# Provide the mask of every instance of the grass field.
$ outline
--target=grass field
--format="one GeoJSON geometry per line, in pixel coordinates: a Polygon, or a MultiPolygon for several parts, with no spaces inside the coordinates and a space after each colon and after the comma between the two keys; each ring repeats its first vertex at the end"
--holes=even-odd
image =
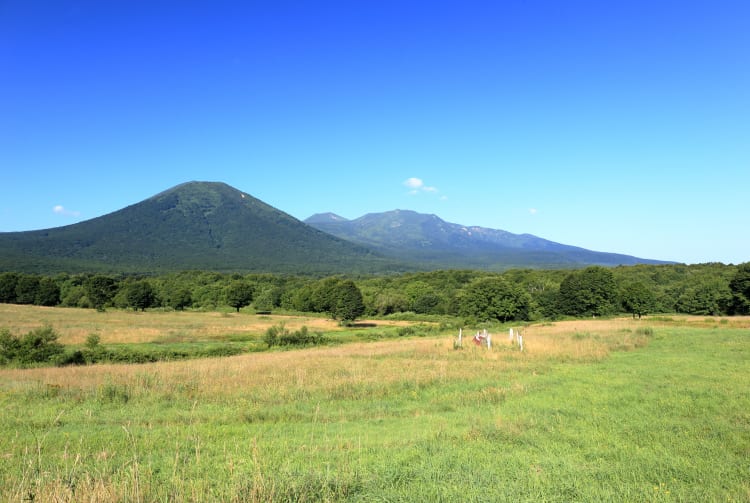
{"type": "MultiPolygon", "coordinates": [[[[266,329],[281,322],[290,330],[296,330],[305,325],[311,330],[338,332],[346,330],[335,321],[322,317],[285,315],[255,315],[244,312],[154,311],[142,312],[127,310],[109,310],[101,312],[76,308],[42,307],[22,305],[0,304],[0,328],[5,326],[19,332],[25,332],[46,325],[52,326],[60,335],[59,342],[70,345],[84,344],[89,335],[94,334],[99,336],[103,344],[164,343],[186,341],[224,341],[228,339],[260,338],[266,329]]],[[[402,325],[401,321],[378,320],[375,324],[381,328],[402,325]]],[[[359,324],[369,324],[366,319],[359,324]]]]}
{"type": "MultiPolygon", "coordinates": [[[[232,357],[137,365],[100,365],[62,368],[0,369],[0,501],[517,501],[750,501],[750,318],[655,318],[647,319],[583,320],[534,325],[524,328],[524,353],[507,344],[507,327],[497,327],[492,352],[466,343],[463,350],[453,349],[454,334],[375,341],[289,351],[246,354],[232,357]]],[[[154,327],[205,338],[201,324],[248,323],[248,316],[190,313],[179,321],[164,321],[175,313],[119,313],[140,337],[154,327]]],[[[16,329],[50,322],[68,344],[92,331],[89,311],[36,310],[26,325],[3,310],[1,321],[16,329]]],[[[108,343],[130,341],[126,327],[114,336],[105,322],[97,329],[108,343]]],[[[231,325],[214,333],[220,338],[236,329],[231,325]]]]}

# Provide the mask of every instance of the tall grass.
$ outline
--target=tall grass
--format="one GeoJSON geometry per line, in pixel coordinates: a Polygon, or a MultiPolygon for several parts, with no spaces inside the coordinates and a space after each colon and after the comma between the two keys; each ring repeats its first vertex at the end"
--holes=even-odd
{"type": "Polygon", "coordinates": [[[0,370],[0,500],[83,501],[748,501],[750,406],[746,331],[725,327],[719,329],[668,322],[611,320],[561,323],[524,328],[524,353],[496,336],[492,352],[472,345],[455,352],[451,336],[407,338],[184,362],[15,370],[0,370]]]}
{"type": "MultiPolygon", "coordinates": [[[[45,326],[52,326],[60,336],[60,342],[69,345],[84,345],[91,335],[98,335],[101,344],[130,344],[208,341],[223,341],[238,337],[244,340],[255,338],[259,340],[268,328],[283,322],[286,328],[293,331],[305,326],[311,331],[342,332],[346,330],[337,321],[318,316],[304,315],[257,315],[244,312],[155,311],[141,312],[113,309],[102,312],[77,308],[45,307],[22,305],[0,304],[0,328],[7,328],[14,332],[23,333],[45,326]]],[[[400,326],[406,323],[398,320],[377,320],[379,328],[400,326]]]]}

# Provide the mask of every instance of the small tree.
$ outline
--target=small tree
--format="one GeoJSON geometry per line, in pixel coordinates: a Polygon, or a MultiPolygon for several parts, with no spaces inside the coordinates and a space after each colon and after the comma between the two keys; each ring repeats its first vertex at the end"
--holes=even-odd
{"type": "Polygon", "coordinates": [[[632,313],[633,319],[637,315],[639,320],[643,314],[647,314],[653,307],[654,303],[654,294],[644,283],[637,281],[625,285],[621,290],[620,294],[623,307],[627,312],[632,313]]]}
{"type": "Polygon", "coordinates": [[[316,312],[330,313],[335,319],[335,312],[338,296],[337,289],[341,280],[334,277],[330,277],[320,280],[314,287],[311,297],[313,306],[316,312]]]}
{"type": "Polygon", "coordinates": [[[350,280],[343,280],[337,285],[334,291],[334,304],[332,314],[334,319],[339,319],[344,323],[350,323],[363,314],[365,310],[362,294],[358,287],[350,280]]]}
{"type": "Polygon", "coordinates": [[[89,350],[96,350],[99,346],[101,339],[99,335],[93,333],[88,335],[86,340],[85,345],[89,350]]]}
{"type": "Polygon", "coordinates": [[[190,290],[186,287],[178,287],[178,288],[170,292],[168,298],[167,302],[169,306],[176,310],[181,310],[192,305],[192,295],[190,290]]]}
{"type": "Polygon", "coordinates": [[[246,282],[241,280],[235,280],[226,289],[225,293],[227,304],[235,309],[238,313],[241,308],[247,306],[252,302],[253,296],[253,286],[246,282]]]}
{"type": "Polygon", "coordinates": [[[89,301],[98,311],[103,311],[106,305],[111,302],[117,291],[117,283],[112,277],[101,275],[96,275],[87,279],[84,283],[84,288],[89,301]]]}
{"type": "Polygon", "coordinates": [[[270,312],[277,306],[280,299],[281,292],[279,288],[273,285],[264,285],[260,290],[253,293],[253,304],[257,312],[265,313],[270,312]]]}
{"type": "Polygon", "coordinates": [[[146,280],[140,280],[131,283],[127,286],[126,295],[127,304],[135,310],[145,311],[145,309],[154,305],[156,301],[156,295],[154,290],[150,283],[146,280]]]}

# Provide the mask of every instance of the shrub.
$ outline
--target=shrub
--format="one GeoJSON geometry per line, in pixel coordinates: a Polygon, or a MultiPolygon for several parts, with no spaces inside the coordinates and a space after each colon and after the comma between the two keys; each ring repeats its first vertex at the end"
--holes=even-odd
{"type": "Polygon", "coordinates": [[[58,334],[49,326],[34,329],[20,337],[15,336],[7,329],[0,330],[0,363],[4,364],[15,363],[22,365],[54,361],[64,352],[63,345],[57,342],[58,334]]]}
{"type": "Polygon", "coordinates": [[[54,362],[56,366],[77,365],[83,365],[87,364],[87,360],[86,356],[83,351],[79,350],[75,350],[71,352],[66,352],[61,354],[56,357],[54,362]]]}
{"type": "Polygon", "coordinates": [[[283,322],[268,328],[264,334],[263,341],[267,344],[269,348],[275,346],[289,346],[314,345],[324,343],[326,340],[322,333],[314,332],[310,332],[306,326],[302,326],[298,331],[291,332],[285,328],[283,322]]]}
{"type": "Polygon", "coordinates": [[[57,340],[59,335],[49,326],[44,326],[30,331],[21,338],[18,357],[19,362],[24,363],[35,363],[48,361],[62,353],[64,349],[62,345],[57,340]]]}
{"type": "Polygon", "coordinates": [[[407,326],[403,327],[399,327],[397,330],[398,335],[401,336],[405,336],[414,335],[416,331],[414,327],[410,326],[407,326]]]}
{"type": "Polygon", "coordinates": [[[7,328],[0,329],[0,364],[7,364],[15,360],[18,350],[20,341],[14,336],[11,333],[7,328]]]}
{"type": "Polygon", "coordinates": [[[89,335],[88,335],[85,343],[86,347],[90,350],[96,350],[100,343],[100,336],[97,334],[93,334],[93,333],[89,335]]]}

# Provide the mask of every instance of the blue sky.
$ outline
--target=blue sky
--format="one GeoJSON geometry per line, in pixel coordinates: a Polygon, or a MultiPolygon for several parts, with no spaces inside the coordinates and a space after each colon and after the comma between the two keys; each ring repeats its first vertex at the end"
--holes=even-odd
{"type": "Polygon", "coordinates": [[[748,1],[388,1],[174,1],[0,0],[0,232],[58,227],[109,213],[188,180],[223,181],[300,219],[328,210],[348,218],[399,208],[435,214],[448,221],[525,233],[594,250],[690,263],[712,262],[739,263],[750,260],[750,5],[748,1]]]}

